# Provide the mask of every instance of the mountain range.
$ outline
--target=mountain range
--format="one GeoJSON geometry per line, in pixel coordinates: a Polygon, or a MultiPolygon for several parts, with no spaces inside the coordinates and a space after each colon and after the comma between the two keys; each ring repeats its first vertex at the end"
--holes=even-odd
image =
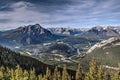
{"type": "MultiPolygon", "coordinates": [[[[120,56],[119,54],[119,50],[120,46],[119,45],[120,41],[119,36],[120,38],[120,28],[118,27],[110,27],[112,26],[104,27],[95,27],[88,29],[84,30],[68,28],[44,28],[38,24],[36,24],[34,25],[22,26],[18,28],[10,30],[0,32],[0,44],[5,46],[7,45],[11,47],[15,46],[17,48],[16,50],[18,49],[22,55],[25,55],[30,56],[34,58],[38,59],[43,62],[47,64],[51,64],[56,65],[60,67],[67,63],[67,66],[70,66],[70,69],[76,69],[76,62],[77,64],[79,63],[84,66],[89,66],[87,63],[93,58],[97,59],[98,62],[103,64],[104,65],[116,66],[120,59],[118,56],[120,56]],[[97,43],[97,48],[96,46],[97,43]],[[115,60],[110,60],[113,59],[115,60]]],[[[2,56],[6,56],[8,59],[4,61],[6,62],[2,62],[0,63],[5,64],[13,66],[11,62],[13,62],[16,64],[18,64],[18,62],[22,63],[20,62],[22,61],[15,59],[19,57],[14,58],[14,57],[10,60],[13,60],[9,63],[8,63],[10,59],[9,58],[9,54],[6,54],[7,52],[2,56]]],[[[22,58],[20,59],[24,59],[26,62],[26,59],[22,58]]]]}
{"type": "Polygon", "coordinates": [[[109,26],[105,27],[97,26],[98,27],[94,27],[90,29],[82,34],[83,37],[91,38],[100,39],[107,39],[111,37],[120,36],[120,27],[113,27],[109,26]]]}
{"type": "Polygon", "coordinates": [[[63,38],[63,36],[60,36],[53,34],[48,30],[42,27],[38,24],[34,24],[36,25],[30,25],[22,27],[20,27],[16,29],[5,31],[1,32],[0,35],[0,40],[1,44],[10,45],[18,44],[18,45],[22,44],[23,45],[38,44],[49,41],[55,40],[61,38],[63,38]]]}
{"type": "Polygon", "coordinates": [[[47,28],[48,30],[55,34],[70,35],[68,36],[73,35],[79,35],[83,33],[83,32],[87,30],[88,29],[80,28],[82,29],[70,28],[66,28],[58,27],[60,28],[55,27],[57,28],[47,28]]]}
{"type": "Polygon", "coordinates": [[[76,36],[88,38],[101,39],[107,39],[111,37],[118,36],[120,36],[120,28],[118,27],[110,27],[112,26],[104,27],[95,27],[88,29],[83,29],[67,28],[48,28],[46,29],[39,25],[40,24],[34,24],[36,25],[32,25],[24,26],[14,29],[6,31],[1,31],[0,34],[0,44],[5,45],[23,45],[38,44],[46,42],[53,41],[60,39],[62,39],[67,36],[76,36]]]}

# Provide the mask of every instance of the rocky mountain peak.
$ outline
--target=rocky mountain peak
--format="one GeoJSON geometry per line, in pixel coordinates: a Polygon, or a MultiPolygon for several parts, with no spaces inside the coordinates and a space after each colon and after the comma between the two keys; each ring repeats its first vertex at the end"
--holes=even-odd
{"type": "Polygon", "coordinates": [[[34,24],[36,25],[30,25],[17,28],[16,31],[22,32],[23,33],[27,33],[25,34],[30,33],[28,34],[32,33],[43,34],[47,32],[50,33],[50,32],[42,27],[38,24],[34,24]]]}
{"type": "Polygon", "coordinates": [[[11,42],[15,43],[13,42],[23,44],[25,45],[30,44],[35,44],[42,43],[42,42],[55,40],[61,38],[61,36],[55,35],[53,34],[48,30],[42,27],[38,24],[33,25],[23,26],[16,29],[3,32],[0,37],[3,39],[7,39],[8,41],[8,38],[11,42]]]}

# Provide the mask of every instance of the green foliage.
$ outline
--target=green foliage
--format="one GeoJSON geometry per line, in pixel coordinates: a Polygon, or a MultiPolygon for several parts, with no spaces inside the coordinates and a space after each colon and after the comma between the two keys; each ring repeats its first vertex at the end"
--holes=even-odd
{"type": "Polygon", "coordinates": [[[83,74],[82,69],[79,63],[78,68],[76,72],[76,80],[83,80],[83,74]]]}
{"type": "Polygon", "coordinates": [[[116,80],[120,80],[120,65],[119,63],[119,68],[117,72],[115,73],[113,78],[111,79],[116,80]]]}
{"type": "Polygon", "coordinates": [[[89,72],[87,73],[88,75],[87,74],[88,80],[97,80],[97,64],[95,59],[94,59],[90,62],[90,65],[89,72]]]}
{"type": "Polygon", "coordinates": [[[47,66],[46,73],[46,79],[49,80],[50,80],[50,77],[51,73],[48,67],[47,66]]]}
{"type": "Polygon", "coordinates": [[[69,74],[68,74],[66,69],[66,65],[64,65],[62,75],[62,80],[70,80],[70,78],[69,74]]]}
{"type": "Polygon", "coordinates": [[[60,71],[59,73],[57,66],[54,70],[53,80],[61,80],[61,78],[60,71]]]}
{"type": "Polygon", "coordinates": [[[2,80],[4,78],[4,74],[3,71],[4,67],[1,67],[0,70],[0,80],[2,80]]]}
{"type": "Polygon", "coordinates": [[[4,48],[0,46],[0,80],[120,80],[120,66],[119,64],[119,69],[113,72],[111,72],[104,70],[103,66],[102,65],[98,66],[96,61],[95,59],[90,62],[89,72],[88,70],[88,72],[84,71],[83,70],[79,64],[78,67],[78,68],[76,72],[76,76],[74,73],[74,71],[68,70],[65,65],[63,69],[58,67],[57,66],[54,70],[54,67],[49,65],[43,64],[42,62],[38,61],[35,59],[25,56],[21,55],[10,50],[6,48],[4,48]]]}
{"type": "Polygon", "coordinates": [[[35,69],[34,68],[30,70],[29,76],[29,80],[36,80],[35,69]]]}
{"type": "Polygon", "coordinates": [[[28,77],[29,74],[28,71],[24,70],[23,75],[23,79],[21,80],[28,80],[29,79],[29,75],[28,77]]]}
{"type": "Polygon", "coordinates": [[[101,64],[98,69],[98,73],[97,74],[98,80],[104,80],[104,73],[103,66],[101,64]]]}
{"type": "Polygon", "coordinates": [[[117,67],[119,62],[120,62],[120,45],[116,46],[107,46],[99,48],[97,48],[90,53],[85,56],[85,57],[81,59],[81,64],[83,64],[87,66],[89,66],[85,63],[87,62],[88,64],[90,60],[94,58],[95,59],[96,59],[98,63],[100,63],[104,65],[107,65],[117,67]]]}
{"type": "Polygon", "coordinates": [[[46,74],[42,75],[44,74],[40,74],[36,75],[35,70],[35,68],[28,70],[23,70],[18,64],[15,69],[6,68],[2,66],[0,68],[0,80],[120,80],[120,67],[119,65],[119,69],[113,73],[104,70],[102,65],[98,66],[97,65],[96,60],[92,60],[90,63],[90,67],[88,72],[86,73],[84,72],[83,74],[83,71],[80,65],[78,65],[78,70],[77,68],[76,74],[76,78],[74,78],[75,75],[70,75],[67,70],[65,65],[61,74],[57,66],[54,70],[54,72],[50,72],[52,71],[47,67],[46,72],[46,74]],[[74,76],[72,77],[69,76],[74,76]]]}

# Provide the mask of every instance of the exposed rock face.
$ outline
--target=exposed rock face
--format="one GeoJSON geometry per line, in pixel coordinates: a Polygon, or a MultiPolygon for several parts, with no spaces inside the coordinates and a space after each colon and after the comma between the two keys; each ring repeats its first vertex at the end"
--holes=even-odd
{"type": "Polygon", "coordinates": [[[30,25],[22,27],[17,28],[17,29],[6,31],[1,34],[0,35],[0,39],[2,39],[18,43],[25,45],[30,44],[38,44],[43,42],[46,41],[54,40],[55,39],[60,38],[60,36],[55,35],[51,33],[51,32],[46,29],[45,29],[38,24],[34,24],[36,25],[30,25]]]}

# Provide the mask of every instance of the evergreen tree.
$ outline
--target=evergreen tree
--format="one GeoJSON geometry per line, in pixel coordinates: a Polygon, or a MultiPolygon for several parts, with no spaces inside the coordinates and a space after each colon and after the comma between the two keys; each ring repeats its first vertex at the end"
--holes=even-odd
{"type": "MultiPolygon", "coordinates": [[[[62,72],[62,74],[60,74],[60,72],[57,67],[55,68],[53,73],[52,74],[48,67],[46,69],[46,73],[45,75],[39,74],[37,76],[34,68],[30,70],[26,71],[28,70],[23,70],[18,64],[16,68],[17,69],[12,69],[1,66],[0,69],[0,80],[115,80],[120,80],[120,65],[119,63],[119,68],[116,72],[112,71],[113,72],[108,71],[104,71],[103,67],[101,64],[97,69],[97,65],[96,60],[92,60],[90,63],[90,66],[89,71],[83,74],[83,73],[82,69],[80,65],[78,65],[78,68],[76,72],[76,79],[72,78],[72,79],[71,78],[68,73],[65,65],[62,72]],[[84,76],[85,74],[85,78],[84,76]]],[[[70,75],[73,76],[75,77],[75,75],[70,75]]]]}
{"type": "Polygon", "coordinates": [[[54,71],[53,80],[61,80],[61,77],[60,72],[59,72],[57,67],[55,67],[54,71]]]}
{"type": "Polygon", "coordinates": [[[15,77],[15,72],[12,68],[10,71],[11,75],[10,76],[10,80],[16,80],[15,77]]]}
{"type": "Polygon", "coordinates": [[[43,80],[47,80],[46,77],[46,75],[43,75],[45,76],[41,79],[43,80]]]}
{"type": "Polygon", "coordinates": [[[42,80],[43,78],[41,74],[39,75],[38,76],[38,80],[42,80]]]}
{"type": "Polygon", "coordinates": [[[19,65],[17,65],[17,68],[15,70],[15,79],[18,80],[22,80],[23,76],[23,72],[19,65]]]}
{"type": "Polygon", "coordinates": [[[103,66],[101,64],[98,69],[98,74],[97,72],[98,77],[97,75],[98,80],[104,80],[104,73],[103,66]]]}
{"type": "Polygon", "coordinates": [[[105,73],[104,78],[104,80],[111,80],[111,78],[110,71],[108,69],[105,73]]]}
{"type": "Polygon", "coordinates": [[[56,66],[54,70],[53,80],[57,80],[58,76],[58,68],[56,66]]]}
{"type": "Polygon", "coordinates": [[[29,74],[27,70],[24,70],[23,75],[23,79],[21,80],[28,80],[29,78],[29,74]]]}
{"type": "Polygon", "coordinates": [[[35,69],[34,68],[30,70],[29,76],[29,80],[36,80],[37,76],[36,78],[35,71],[35,69]]]}
{"type": "Polygon", "coordinates": [[[119,63],[119,68],[115,74],[114,75],[113,79],[111,80],[120,80],[120,65],[119,63]]]}
{"type": "Polygon", "coordinates": [[[57,80],[61,80],[60,70],[58,73],[58,76],[57,80]]]}
{"type": "Polygon", "coordinates": [[[89,71],[86,77],[89,79],[87,80],[97,80],[97,63],[95,59],[94,59],[90,62],[90,66],[89,71]]]}
{"type": "Polygon", "coordinates": [[[0,67],[0,80],[4,80],[4,73],[3,73],[4,71],[4,67],[0,67]]]}
{"type": "Polygon", "coordinates": [[[46,73],[46,79],[49,80],[50,80],[50,77],[51,73],[48,67],[47,66],[46,73]]]}
{"type": "Polygon", "coordinates": [[[70,76],[68,74],[66,69],[66,65],[65,64],[63,69],[62,76],[62,80],[70,80],[70,76]]]}
{"type": "Polygon", "coordinates": [[[87,74],[86,72],[84,80],[90,80],[88,72],[87,74]]]}
{"type": "Polygon", "coordinates": [[[10,74],[11,76],[10,72],[10,68],[9,70],[8,66],[4,72],[4,80],[10,80],[10,74]]]}
{"type": "Polygon", "coordinates": [[[83,74],[82,69],[79,63],[78,68],[76,72],[76,80],[83,80],[83,74]]]}

